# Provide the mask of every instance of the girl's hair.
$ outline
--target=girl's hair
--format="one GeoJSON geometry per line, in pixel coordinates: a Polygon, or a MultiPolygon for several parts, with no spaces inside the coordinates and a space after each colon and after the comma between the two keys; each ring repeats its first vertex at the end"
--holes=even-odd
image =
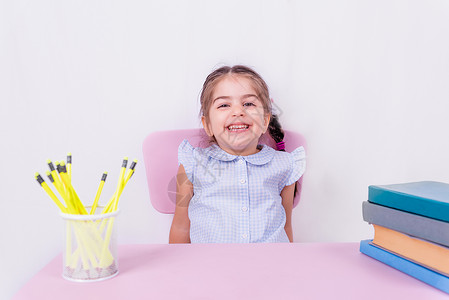
{"type": "Polygon", "coordinates": [[[272,107],[267,84],[265,82],[259,74],[249,67],[241,65],[236,65],[234,66],[224,66],[217,69],[208,75],[203,85],[200,97],[201,108],[200,111],[200,115],[204,116],[208,121],[209,117],[209,110],[212,103],[212,98],[213,92],[216,86],[225,76],[234,74],[248,78],[252,83],[258,97],[262,103],[265,114],[271,115],[268,127],[268,132],[278,146],[278,150],[285,151],[283,143],[284,133],[276,115],[272,115],[272,107]]]}

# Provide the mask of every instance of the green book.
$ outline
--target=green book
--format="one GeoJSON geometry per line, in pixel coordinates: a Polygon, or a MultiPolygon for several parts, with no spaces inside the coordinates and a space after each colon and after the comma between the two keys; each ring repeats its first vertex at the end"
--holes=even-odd
{"type": "Polygon", "coordinates": [[[373,185],[369,187],[368,201],[377,204],[396,209],[439,220],[449,222],[449,184],[431,181],[423,181],[421,182],[416,182],[399,184],[385,185],[373,185]]]}

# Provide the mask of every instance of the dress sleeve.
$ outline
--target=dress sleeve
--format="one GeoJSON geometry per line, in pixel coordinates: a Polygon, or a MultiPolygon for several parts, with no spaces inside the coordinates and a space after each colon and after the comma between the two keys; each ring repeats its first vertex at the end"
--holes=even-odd
{"type": "Polygon", "coordinates": [[[292,171],[286,183],[286,186],[290,185],[294,183],[299,180],[302,175],[304,174],[306,166],[306,162],[305,157],[306,159],[304,147],[303,149],[302,145],[290,153],[291,154],[292,164],[292,171]]]}
{"type": "Polygon", "coordinates": [[[185,170],[187,177],[191,183],[192,181],[193,183],[193,172],[195,164],[194,153],[195,149],[186,139],[179,145],[178,150],[178,167],[181,163],[182,164],[185,170]]]}

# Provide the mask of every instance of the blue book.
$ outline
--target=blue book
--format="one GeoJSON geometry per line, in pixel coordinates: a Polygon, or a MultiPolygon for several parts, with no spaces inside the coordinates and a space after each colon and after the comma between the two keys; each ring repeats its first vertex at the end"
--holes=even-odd
{"type": "Polygon", "coordinates": [[[427,181],[418,182],[387,185],[373,185],[369,187],[368,201],[374,203],[431,218],[447,222],[449,222],[449,184],[439,182],[427,181]]]}
{"type": "Polygon", "coordinates": [[[398,256],[388,251],[371,244],[371,240],[362,240],[360,243],[360,252],[365,254],[411,276],[432,286],[449,294],[449,278],[441,274],[419,265],[408,260],[404,258],[398,256]]]}

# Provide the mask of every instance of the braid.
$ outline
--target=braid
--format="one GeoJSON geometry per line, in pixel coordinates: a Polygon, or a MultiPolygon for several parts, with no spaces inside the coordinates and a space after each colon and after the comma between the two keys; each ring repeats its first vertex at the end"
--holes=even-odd
{"type": "MultiPolygon", "coordinates": [[[[272,137],[276,144],[283,142],[284,137],[284,133],[278,119],[277,115],[272,115],[268,126],[268,130],[271,137],[272,137]]],[[[278,147],[279,152],[280,151],[285,151],[285,149],[281,146],[282,147],[278,147]]]]}
{"type": "MultiPolygon", "coordinates": [[[[285,146],[283,141],[284,137],[284,133],[278,119],[277,115],[272,115],[268,126],[268,130],[270,135],[273,139],[275,142],[278,149],[278,151],[284,151],[285,153],[285,146]]],[[[295,183],[294,196],[295,197],[298,191],[298,188],[297,183],[295,183]]]]}

